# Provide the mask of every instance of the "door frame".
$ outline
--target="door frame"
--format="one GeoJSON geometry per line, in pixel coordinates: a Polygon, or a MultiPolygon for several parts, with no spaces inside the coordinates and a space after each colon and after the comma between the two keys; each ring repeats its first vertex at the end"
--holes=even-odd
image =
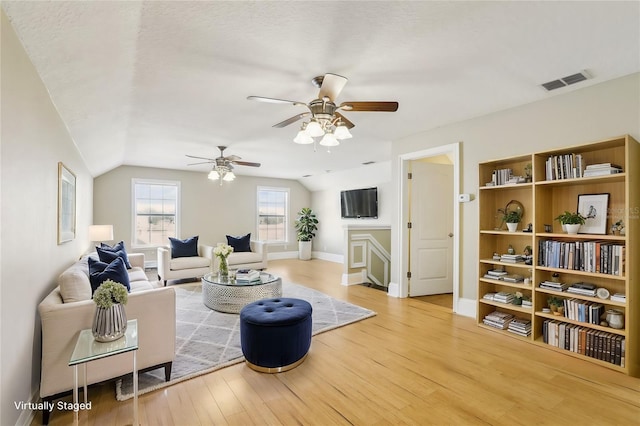
{"type": "Polygon", "coordinates": [[[409,281],[407,277],[409,253],[409,238],[407,226],[409,215],[409,192],[407,175],[410,169],[409,165],[410,161],[442,155],[450,155],[453,163],[453,234],[453,260],[452,264],[453,292],[453,312],[457,312],[460,286],[460,264],[459,260],[460,248],[460,207],[458,201],[460,186],[460,142],[403,154],[398,156],[399,168],[399,176],[400,212],[397,225],[399,241],[400,259],[402,259],[400,266],[400,280],[399,297],[408,297],[409,281]]]}

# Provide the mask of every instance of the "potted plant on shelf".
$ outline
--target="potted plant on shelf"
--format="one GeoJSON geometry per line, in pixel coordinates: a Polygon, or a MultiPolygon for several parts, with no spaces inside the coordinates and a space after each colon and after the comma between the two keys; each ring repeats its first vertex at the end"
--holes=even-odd
{"type": "Polygon", "coordinates": [[[564,304],[563,299],[555,296],[550,296],[547,301],[549,307],[553,314],[556,315],[560,316],[564,315],[564,304]]]}
{"type": "Polygon", "coordinates": [[[506,211],[502,219],[506,222],[509,232],[516,232],[518,224],[522,220],[522,216],[520,212],[515,210],[509,210],[511,211],[506,211]]]}
{"type": "Polygon", "coordinates": [[[297,237],[299,244],[299,256],[300,260],[311,260],[311,254],[312,240],[318,228],[317,226],[319,222],[311,208],[305,208],[307,207],[301,209],[295,222],[295,228],[297,232],[297,237]]]}
{"type": "Polygon", "coordinates": [[[563,230],[569,234],[577,234],[580,228],[580,226],[584,224],[587,219],[578,212],[574,213],[567,211],[566,211],[555,218],[557,220],[562,224],[563,230]]]}

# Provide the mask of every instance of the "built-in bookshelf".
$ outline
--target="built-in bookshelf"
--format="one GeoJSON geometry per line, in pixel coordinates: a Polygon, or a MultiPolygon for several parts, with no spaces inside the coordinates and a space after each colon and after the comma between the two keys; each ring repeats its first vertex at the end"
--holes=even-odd
{"type": "Polygon", "coordinates": [[[640,144],[629,135],[596,142],[487,162],[479,163],[479,264],[477,322],[480,327],[520,339],[640,378],[640,275],[637,258],[640,241],[640,144]],[[566,211],[577,212],[579,200],[594,200],[591,216],[582,228],[586,233],[568,234],[555,218],[566,211]],[[516,232],[509,232],[502,220],[504,210],[515,210],[522,212],[522,220],[516,232]]]}

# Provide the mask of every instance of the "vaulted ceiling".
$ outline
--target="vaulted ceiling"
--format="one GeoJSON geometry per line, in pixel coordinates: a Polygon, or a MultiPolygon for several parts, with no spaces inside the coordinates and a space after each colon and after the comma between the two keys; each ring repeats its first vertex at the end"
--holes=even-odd
{"type": "Polygon", "coordinates": [[[190,166],[186,154],[213,158],[219,154],[216,145],[228,146],[227,155],[235,154],[247,161],[263,163],[261,168],[236,167],[237,174],[297,179],[306,176],[358,167],[364,162],[389,160],[392,142],[398,139],[436,127],[539,100],[640,71],[640,2],[407,2],[385,1],[363,2],[131,1],[113,2],[83,1],[29,2],[2,1],[2,5],[91,172],[97,176],[123,164],[178,169],[208,171],[210,166],[190,166]],[[337,101],[399,101],[398,112],[342,112],[354,124],[353,137],[327,152],[326,147],[293,144],[300,122],[280,129],[271,126],[303,111],[305,107],[249,101],[246,96],[254,95],[307,102],[317,97],[318,89],[311,84],[311,78],[331,72],[349,78],[337,101]],[[585,70],[593,78],[549,93],[540,84],[585,70]]]}

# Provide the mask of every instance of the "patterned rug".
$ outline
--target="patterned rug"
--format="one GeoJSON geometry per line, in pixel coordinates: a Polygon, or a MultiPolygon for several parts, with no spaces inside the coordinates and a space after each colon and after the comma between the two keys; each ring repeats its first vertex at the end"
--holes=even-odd
{"type": "MultiPolygon", "coordinates": [[[[161,388],[244,361],[240,345],[239,315],[218,312],[205,307],[202,301],[201,285],[195,284],[187,286],[176,287],[176,358],[173,363],[171,378],[169,382],[164,382],[164,369],[160,368],[139,375],[139,395],[161,388]]],[[[283,297],[299,298],[307,301],[313,306],[312,323],[312,334],[314,335],[374,316],[375,312],[346,302],[340,301],[318,291],[299,285],[283,282],[283,297]]],[[[119,402],[133,397],[133,387],[132,374],[116,381],[116,397],[119,402]]]]}

